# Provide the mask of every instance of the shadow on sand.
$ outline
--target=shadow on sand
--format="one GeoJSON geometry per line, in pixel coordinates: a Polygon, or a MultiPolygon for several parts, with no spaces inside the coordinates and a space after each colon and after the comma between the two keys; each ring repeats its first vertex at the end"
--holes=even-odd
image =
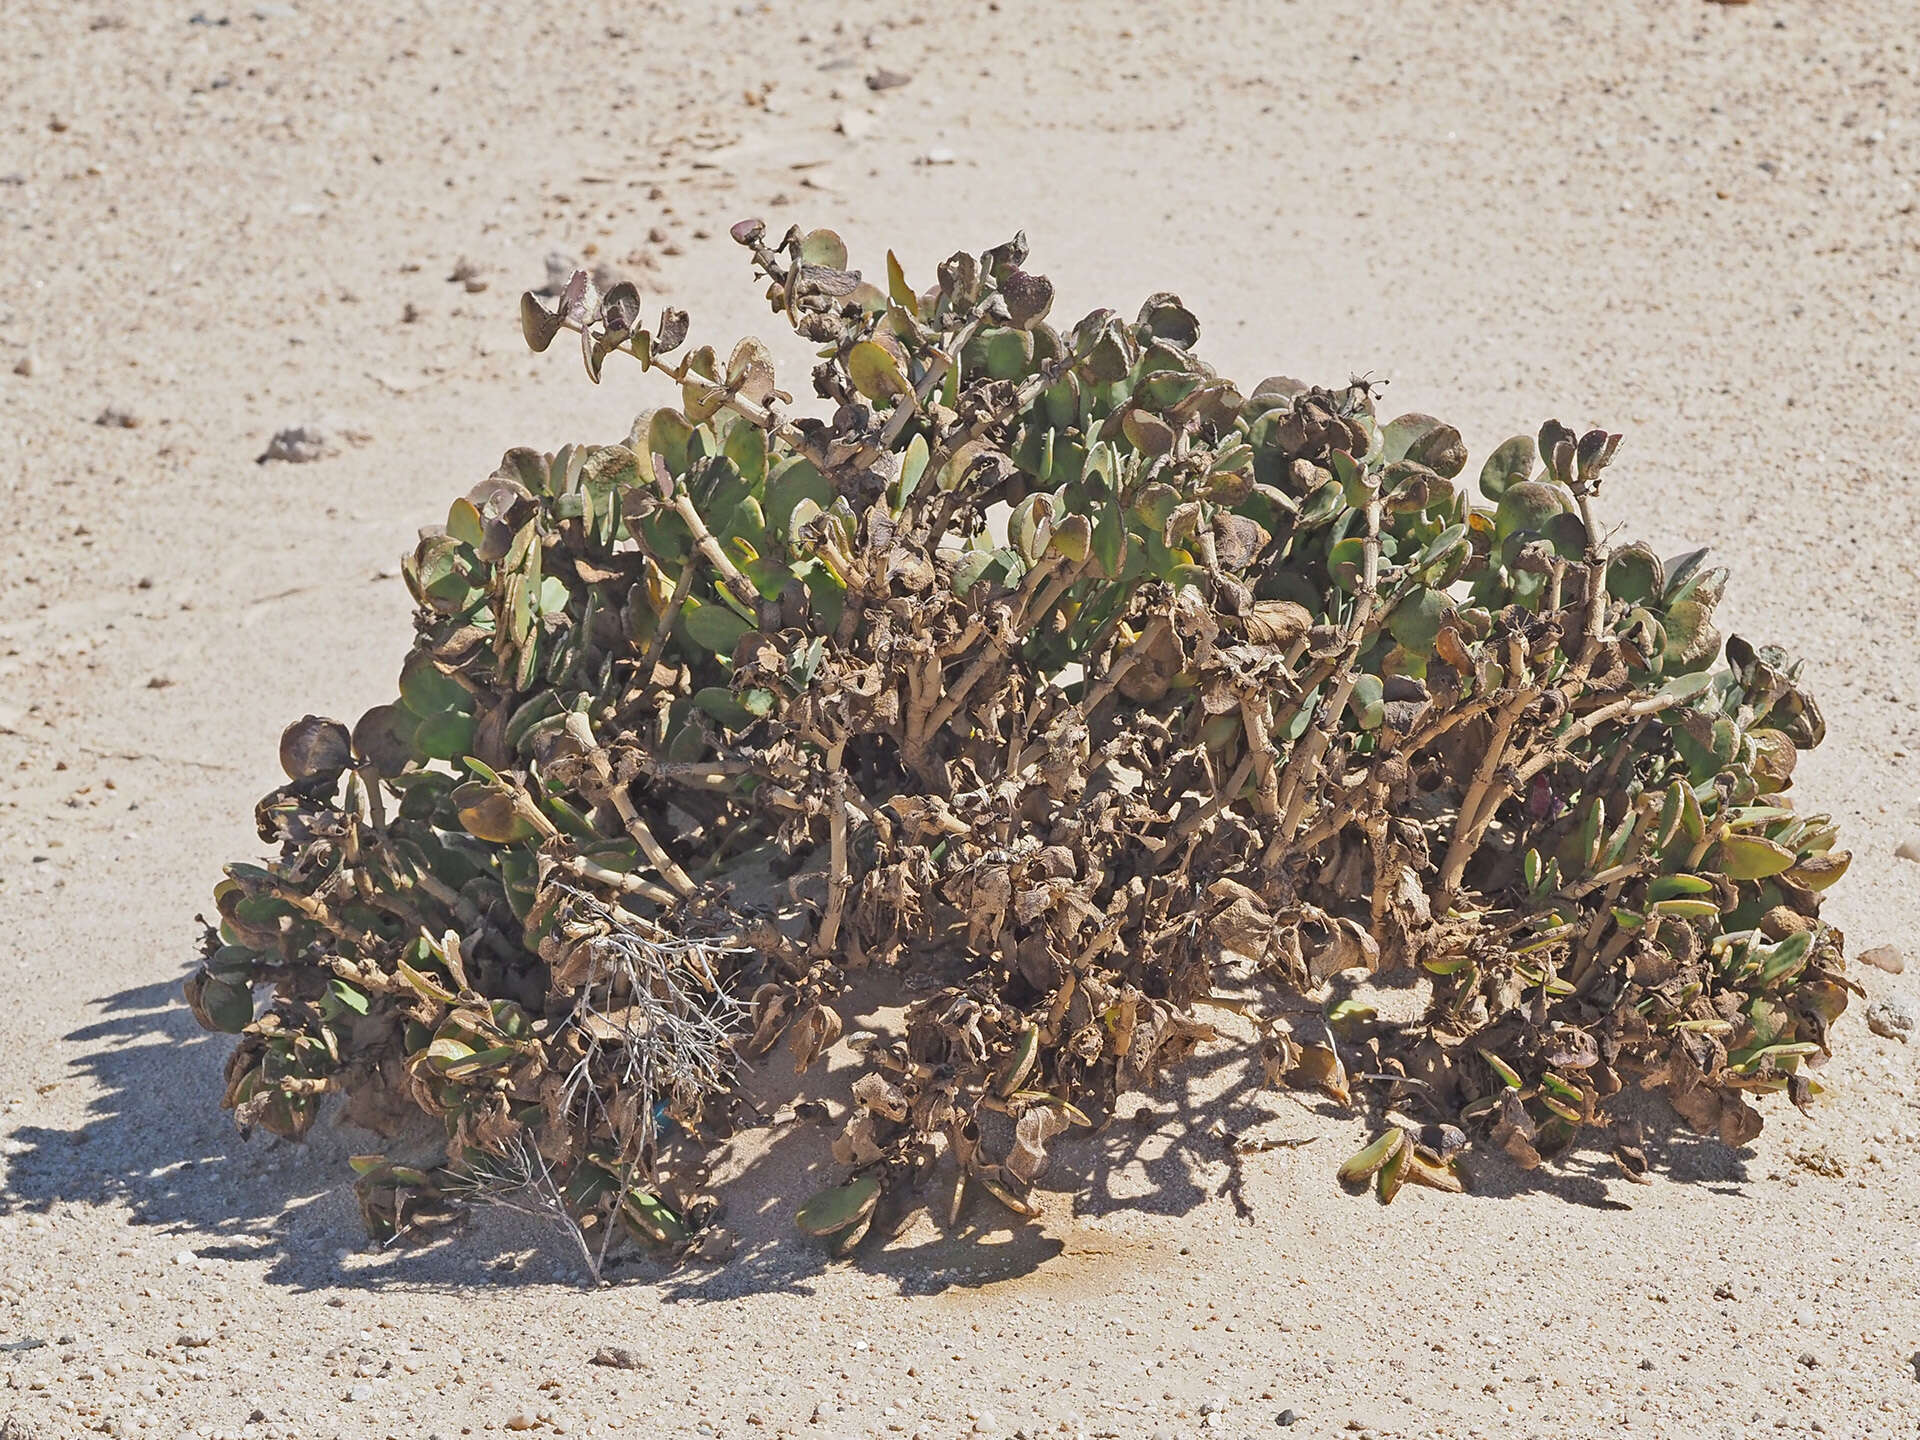
{"type": "MultiPolygon", "coordinates": [[[[228,1042],[198,1030],[172,980],[127,990],[96,1002],[99,1018],[64,1037],[80,1050],[69,1065],[96,1092],[83,1123],[72,1129],[26,1123],[12,1130],[0,1214],[76,1205],[123,1207],[131,1225],[153,1227],[202,1257],[264,1260],[266,1281],[295,1288],[455,1287],[577,1282],[582,1272],[571,1239],[526,1217],[488,1209],[430,1244],[370,1252],[353,1197],[347,1155],[382,1146],[378,1138],[322,1120],[303,1144],[239,1135],[216,1104],[228,1042]]],[[[1222,1199],[1243,1219],[1258,1218],[1243,1145],[1314,1143],[1330,1184],[1354,1115],[1322,1097],[1266,1088],[1240,1047],[1222,1045],[1167,1075],[1152,1091],[1123,1096],[1108,1124],[1056,1139],[1042,1186],[1084,1218],[1130,1211],[1177,1217],[1222,1199]]],[[[794,1234],[790,1216],[804,1198],[838,1178],[828,1152],[834,1126],[790,1122],[741,1132],[718,1172],[738,1248],[725,1264],[629,1259],[609,1267],[608,1279],[653,1281],[668,1301],[702,1302],[767,1292],[809,1293],[828,1258],[794,1234]]],[[[1022,1223],[975,1187],[955,1227],[927,1224],[928,1211],[945,1217],[953,1178],[940,1169],[922,1193],[892,1197],[854,1263],[875,1280],[911,1294],[984,1286],[1030,1274],[1061,1253],[1063,1242],[1039,1225],[1022,1223]]],[[[1624,1210],[1626,1187],[1604,1149],[1577,1147],[1550,1165],[1525,1173],[1494,1153],[1469,1154],[1470,1197],[1486,1201],[1540,1193],[1599,1210],[1624,1210]]],[[[1665,1176],[1722,1190],[1745,1183],[1749,1155],[1682,1129],[1661,1101],[1643,1102],[1649,1158],[1665,1176]]],[[[784,1053],[775,1053],[749,1081],[767,1111],[796,1096],[784,1053]]],[[[851,1066],[805,1076],[804,1093],[833,1101],[839,1115],[851,1066]]]]}
{"type": "Polygon", "coordinates": [[[372,1286],[397,1281],[423,1286],[473,1284],[476,1278],[523,1282],[554,1277],[553,1268],[529,1261],[538,1240],[511,1223],[488,1223],[481,1260],[450,1245],[370,1255],[354,1199],[346,1156],[378,1145],[374,1137],[321,1122],[304,1145],[261,1134],[243,1138],[217,1104],[229,1037],[202,1033],[181,1001],[179,982],[167,981],[129,989],[94,1003],[99,1018],[63,1037],[80,1051],[69,1062],[69,1080],[89,1084],[94,1094],[81,1124],[69,1129],[27,1121],[10,1130],[0,1213],[44,1212],[57,1205],[118,1207],[132,1226],[148,1227],[168,1237],[168,1245],[204,1258],[265,1260],[267,1282],[302,1289],[372,1286]]]}

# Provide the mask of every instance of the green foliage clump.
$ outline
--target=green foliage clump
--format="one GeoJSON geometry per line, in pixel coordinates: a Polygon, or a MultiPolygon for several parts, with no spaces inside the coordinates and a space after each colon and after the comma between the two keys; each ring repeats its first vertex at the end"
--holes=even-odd
{"type": "MultiPolygon", "coordinates": [[[[1819,711],[1785,654],[1715,630],[1725,570],[1606,541],[1592,506],[1620,437],[1550,424],[1498,447],[1469,488],[1460,433],[1424,414],[1380,421],[1368,382],[1323,389],[1276,377],[1244,392],[1197,357],[1198,322],[1172,294],[1058,327],[1023,240],[945,260],[920,291],[889,255],[884,290],[851,271],[838,236],[736,226],[776,311],[818,348],[819,416],[796,415],[760,341],[688,351],[684,311],[644,326],[635,287],[576,278],[554,305],[522,301],[530,344],[577,332],[590,377],[618,352],[679,384],[679,406],[643,413],[624,443],[510,454],[407,559],[417,630],[393,700],[348,726],[307,716],[282,741],[287,781],[257,811],[275,861],[229,867],[190,1002],[203,1025],[239,1035],[225,1098],[241,1123],[299,1137],[332,1092],[354,1121],[388,1132],[423,1112],[445,1125],[446,1157],[418,1168],[364,1156],[359,1193],[377,1234],[426,1226],[483,1197],[565,1215],[597,1268],[615,1234],[679,1246],[701,1231],[715,1149],[747,1122],[739,1065],[785,1038],[801,1071],[841,1037],[840,1000],[863,967],[910,972],[920,985],[897,1035],[868,1039],[834,1154],[849,1178],[802,1209],[801,1228],[842,1249],[944,1161],[953,1216],[975,1187],[1024,1215],[1049,1142],[1211,1041],[1224,1011],[1270,1081],[1402,1117],[1339,1172],[1345,1181],[1456,1187],[1468,1127],[1528,1167],[1569,1148],[1625,1086],[1661,1089],[1687,1124],[1743,1145],[1769,1091],[1805,1107],[1850,987],[1819,896],[1847,867],[1831,824],[1792,805],[1794,760],[1823,737],[1819,711]],[[1418,992],[1418,1018],[1391,1024],[1347,992],[1362,979],[1418,992]]],[[[1626,1124],[1609,1141],[1629,1179],[1648,1163],[1626,1124]]]]}

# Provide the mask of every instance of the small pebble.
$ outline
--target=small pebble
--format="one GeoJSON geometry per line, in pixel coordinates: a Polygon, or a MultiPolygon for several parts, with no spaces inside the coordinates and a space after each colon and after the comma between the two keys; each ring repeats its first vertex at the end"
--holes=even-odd
{"type": "Polygon", "coordinates": [[[1284,1428],[1293,1426],[1299,1420],[1296,1412],[1290,1408],[1282,1410],[1276,1417],[1276,1424],[1284,1428]]]}
{"type": "Polygon", "coordinates": [[[31,352],[18,359],[13,367],[13,373],[25,377],[31,377],[37,372],[37,359],[31,352]]]}
{"type": "Polygon", "coordinates": [[[128,407],[117,405],[108,405],[96,417],[94,423],[99,426],[110,428],[137,428],[142,420],[128,407]]]}
{"type": "Polygon", "coordinates": [[[311,463],[334,453],[328,436],[317,425],[305,424],[281,429],[274,435],[263,453],[257,457],[257,463],[264,464],[274,461],[293,463],[311,463]]]}
{"type": "Polygon", "coordinates": [[[1897,1040],[1903,1044],[1907,1043],[1915,1025],[1915,1019],[1911,1011],[1903,1002],[1888,999],[1875,1002],[1867,1010],[1866,1019],[1869,1030],[1883,1037],[1897,1040]]]}
{"type": "Polygon", "coordinates": [[[448,282],[461,284],[467,293],[480,293],[486,291],[489,283],[482,275],[478,266],[463,256],[455,265],[448,277],[448,282]]]}
{"type": "Polygon", "coordinates": [[[1898,858],[1915,862],[1920,862],[1920,836],[1911,836],[1900,843],[1896,848],[1894,853],[1898,858]]]}
{"type": "Polygon", "coordinates": [[[1859,953],[1856,958],[1860,962],[1891,974],[1900,974],[1904,972],[1904,956],[1899,947],[1891,944],[1885,944],[1859,953]]]}

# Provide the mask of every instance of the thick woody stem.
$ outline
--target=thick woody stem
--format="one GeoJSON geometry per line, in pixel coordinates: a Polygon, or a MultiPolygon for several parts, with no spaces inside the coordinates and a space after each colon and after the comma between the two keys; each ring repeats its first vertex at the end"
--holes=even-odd
{"type": "MultiPolygon", "coordinates": [[[[989,635],[987,648],[979,655],[928,716],[917,737],[917,744],[924,749],[961,707],[967,696],[985,675],[1005,658],[1005,647],[997,636],[989,635]]],[[[1017,631],[1022,627],[1035,593],[1062,561],[1057,555],[1043,558],[1025,578],[1007,628],[1017,631]]]]}
{"type": "Polygon", "coordinates": [[[1394,877],[1390,858],[1391,854],[1386,811],[1387,787],[1376,782],[1367,832],[1374,869],[1374,884],[1371,902],[1371,931],[1377,941],[1388,934],[1387,922],[1389,918],[1394,877]]]}
{"type": "Polygon", "coordinates": [[[1546,769],[1570,758],[1573,745],[1613,719],[1641,719],[1682,703],[1682,697],[1669,694],[1624,699],[1599,708],[1571,726],[1554,744],[1516,766],[1504,780],[1494,774],[1511,731],[1512,721],[1539,692],[1529,688],[1516,695],[1500,713],[1506,728],[1497,720],[1494,741],[1460,810],[1454,842],[1448,852],[1435,899],[1449,903],[1456,891],[1460,876],[1501,804],[1521,786],[1546,769]],[[1474,806],[1472,824],[1468,826],[1469,806],[1474,806]]]}
{"type": "Polygon", "coordinates": [[[1514,688],[1509,700],[1497,711],[1490,741],[1458,811],[1454,835],[1444,860],[1435,893],[1435,914],[1444,914],[1456,894],[1462,874],[1498,807],[1501,793],[1494,790],[1495,777],[1503,761],[1509,738],[1519,717],[1537,696],[1537,691],[1524,677],[1524,645],[1517,634],[1509,640],[1509,680],[1514,688]]]}
{"type": "Polygon", "coordinates": [[[665,475],[656,475],[656,482],[663,496],[687,526],[702,555],[721,574],[728,588],[741,603],[757,614],[760,603],[759,593],[728,556],[711,533],[683,487],[671,487],[665,475]]]}
{"type": "Polygon", "coordinates": [[[989,670],[1004,658],[997,638],[989,637],[987,650],[980,654],[949,690],[943,700],[930,712],[921,732],[921,744],[929,743],[960,708],[968,695],[989,670]]]}
{"type": "MultiPolygon", "coordinates": [[[[1468,703],[1444,715],[1376,757],[1376,763],[1390,754],[1414,755],[1461,724],[1478,717],[1492,707],[1486,700],[1468,703]]],[[[1297,850],[1310,852],[1338,835],[1360,812],[1361,800],[1349,797],[1331,815],[1317,822],[1298,842],[1297,850]]]]}
{"type": "Polygon", "coordinates": [[[1345,641],[1336,663],[1340,676],[1320,712],[1320,720],[1299,742],[1279,783],[1278,803],[1282,815],[1261,861],[1268,871],[1276,869],[1297,833],[1310,804],[1319,767],[1348,704],[1358,676],[1356,663],[1370,628],[1377,599],[1382,499],[1377,493],[1370,498],[1366,511],[1367,532],[1363,545],[1363,571],[1345,641]]]}
{"type": "Polygon", "coordinates": [[[929,367],[915,391],[913,405],[896,406],[879,436],[879,449],[889,450],[910,419],[921,412],[927,400],[939,386],[954,363],[954,357],[963,351],[981,322],[977,319],[969,322],[958,331],[944,351],[936,352],[936,360],[929,367]]]}
{"type": "Polygon", "coordinates": [[[670,906],[678,902],[679,896],[638,876],[605,867],[581,857],[569,857],[558,862],[562,868],[582,879],[643,898],[663,906],[670,906]]]}
{"type": "Polygon", "coordinates": [[[641,685],[651,687],[656,666],[673,626],[691,591],[694,575],[694,566],[688,564],[682,566],[668,603],[659,617],[638,671],[641,685]]]}
{"type": "Polygon", "coordinates": [[[1251,753],[1244,756],[1225,782],[1209,800],[1181,819],[1159,847],[1161,869],[1181,844],[1221,811],[1239,792],[1254,769],[1254,758],[1251,753]]]}
{"type": "MultiPolygon", "coordinates": [[[[627,832],[662,877],[683,898],[697,893],[698,886],[658,840],[639,813],[624,785],[616,783],[610,758],[595,738],[586,716],[577,712],[567,716],[566,732],[582,750],[593,777],[592,789],[603,793],[615,810],[627,832]]],[[[524,808],[545,827],[550,836],[554,831],[550,823],[529,802],[524,808]]]]}
{"type": "Polygon", "coordinates": [[[1656,694],[1636,699],[1629,698],[1614,702],[1591,712],[1561,735],[1552,747],[1539,753],[1516,768],[1514,777],[1517,784],[1523,784],[1541,771],[1570,758],[1571,747],[1613,719],[1638,719],[1655,714],[1683,702],[1679,696],[1656,694]]]}
{"type": "Polygon", "coordinates": [[[615,786],[609,793],[609,798],[620,818],[623,826],[658,872],[680,896],[691,897],[699,887],[666,850],[637,811],[624,788],[615,786]]]}
{"type": "Polygon", "coordinates": [[[1275,765],[1275,756],[1267,726],[1267,711],[1264,699],[1243,699],[1240,706],[1242,720],[1256,783],[1254,802],[1256,813],[1271,817],[1280,814],[1278,777],[1275,765]]]}
{"type": "MultiPolygon", "coordinates": [[[[1564,733],[1552,747],[1519,766],[1505,782],[1494,780],[1512,727],[1512,720],[1541,692],[1531,686],[1516,694],[1496,724],[1496,739],[1462,807],[1454,839],[1435,894],[1442,905],[1451,903],[1464,868],[1502,802],[1517,788],[1545,768],[1566,758],[1570,747],[1609,719],[1624,715],[1638,718],[1679,702],[1674,697],[1651,697],[1644,701],[1626,700],[1594,712],[1564,733]]],[[[1587,608],[1580,654],[1558,687],[1570,700],[1582,690],[1603,645],[1607,598],[1605,576],[1608,552],[1597,538],[1589,488],[1583,483],[1575,485],[1575,496],[1587,538],[1586,557],[1587,608]]],[[[1554,577],[1556,598],[1565,570],[1557,566],[1554,577]]]]}
{"type": "Polygon", "coordinates": [[[834,744],[827,758],[827,766],[830,772],[830,875],[828,901],[815,941],[814,950],[819,955],[830,955],[835,948],[850,882],[847,850],[846,797],[846,776],[841,768],[844,746],[842,742],[834,744]]]}
{"type": "Polygon", "coordinates": [[[1125,676],[1159,640],[1160,636],[1171,628],[1171,621],[1164,615],[1156,617],[1140,635],[1133,645],[1120,655],[1099,682],[1079,703],[1083,717],[1089,719],[1111,695],[1125,676]]]}

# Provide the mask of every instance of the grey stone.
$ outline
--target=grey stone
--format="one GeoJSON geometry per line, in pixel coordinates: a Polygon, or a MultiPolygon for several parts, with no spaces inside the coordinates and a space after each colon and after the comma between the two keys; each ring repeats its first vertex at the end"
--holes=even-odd
{"type": "Polygon", "coordinates": [[[1915,1018],[1910,1008],[1902,1001],[1883,999],[1870,1005],[1866,1014],[1868,1028],[1875,1034],[1907,1043],[1915,1025],[1915,1018]]]}
{"type": "Polygon", "coordinates": [[[258,463],[281,461],[289,463],[308,463],[319,460],[333,453],[334,449],[326,433],[316,425],[304,424],[281,429],[273,436],[266,449],[258,458],[258,463]]]}

